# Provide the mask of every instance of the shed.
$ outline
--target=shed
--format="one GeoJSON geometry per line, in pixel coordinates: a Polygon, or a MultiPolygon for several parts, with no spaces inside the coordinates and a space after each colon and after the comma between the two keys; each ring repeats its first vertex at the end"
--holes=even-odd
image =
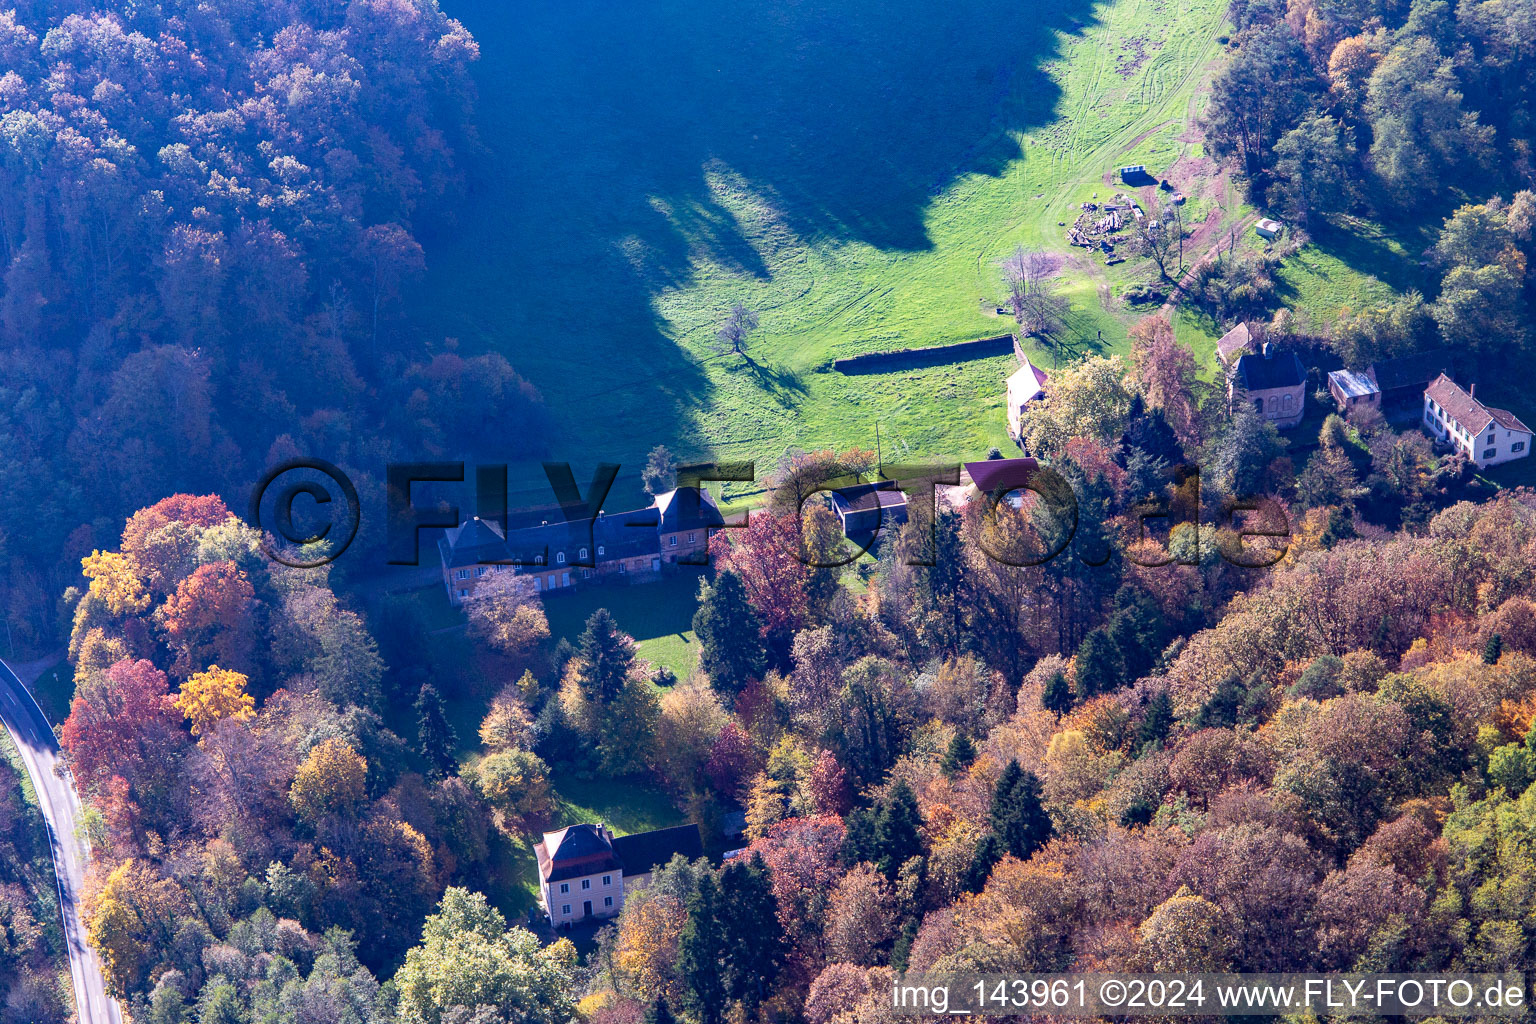
{"type": "Polygon", "coordinates": [[[881,481],[871,484],[863,484],[831,491],[833,510],[839,516],[845,536],[868,535],[886,526],[904,524],[907,519],[906,497],[893,481],[881,481]]]}
{"type": "Polygon", "coordinates": [[[1328,372],[1328,388],[1341,410],[1347,412],[1352,409],[1367,406],[1379,408],[1381,396],[1381,391],[1369,371],[1359,372],[1345,369],[1328,372]]]}
{"type": "Polygon", "coordinates": [[[1259,236],[1272,241],[1278,239],[1285,229],[1282,223],[1271,219],[1260,219],[1255,226],[1255,231],[1259,236]]]}

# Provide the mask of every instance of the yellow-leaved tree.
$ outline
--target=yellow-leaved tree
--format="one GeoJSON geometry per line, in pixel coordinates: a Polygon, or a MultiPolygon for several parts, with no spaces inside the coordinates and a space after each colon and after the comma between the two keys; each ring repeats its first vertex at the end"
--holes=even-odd
{"type": "Polygon", "coordinates": [[[89,592],[91,596],[99,599],[111,615],[120,617],[140,614],[148,608],[151,602],[149,591],[140,576],[140,570],[132,556],[115,552],[97,550],[82,560],[82,572],[90,579],[89,592]]]}
{"type": "Polygon", "coordinates": [[[161,877],[149,864],[134,858],[117,866],[86,907],[88,939],[101,958],[110,988],[119,996],[142,985],[144,972],[162,952],[171,946],[178,918],[186,913],[190,905],[185,892],[174,880],[161,877]]]}
{"type": "Polygon", "coordinates": [[[212,665],[205,671],[194,674],[183,683],[174,701],[176,706],[190,722],[191,733],[195,736],[201,735],[219,721],[230,719],[236,721],[248,721],[254,717],[254,698],[244,691],[248,680],[244,674],[212,665]]]}
{"type": "Polygon", "coordinates": [[[342,739],[330,738],[315,746],[297,770],[290,792],[290,799],[297,814],[303,819],[312,823],[331,813],[348,813],[354,811],[364,799],[367,768],[367,761],[342,739]]]}

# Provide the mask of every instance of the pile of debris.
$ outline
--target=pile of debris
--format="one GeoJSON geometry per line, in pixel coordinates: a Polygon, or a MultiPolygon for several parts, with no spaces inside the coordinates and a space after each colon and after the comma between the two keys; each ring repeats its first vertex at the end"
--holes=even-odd
{"type": "Polygon", "coordinates": [[[1067,240],[1071,245],[1104,252],[1107,265],[1123,262],[1123,258],[1114,254],[1115,244],[1111,236],[1122,230],[1129,220],[1142,221],[1146,216],[1139,203],[1123,192],[1118,192],[1109,200],[1101,204],[1095,201],[1081,203],[1078,217],[1067,232],[1067,240]]]}

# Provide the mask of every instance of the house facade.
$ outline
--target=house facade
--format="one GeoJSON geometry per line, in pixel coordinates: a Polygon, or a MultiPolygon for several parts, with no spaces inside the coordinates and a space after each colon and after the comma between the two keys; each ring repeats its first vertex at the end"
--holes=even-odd
{"type": "Polygon", "coordinates": [[[618,513],[601,513],[589,522],[551,522],[503,533],[499,523],[477,516],[444,533],[438,544],[444,583],[451,603],[458,605],[474,598],[481,587],[509,573],[532,593],[558,592],[597,579],[640,581],[658,576],[666,566],[701,558],[711,531],[725,524],[714,498],[703,488],[679,488],[656,497],[651,507],[618,513]]]}
{"type": "Polygon", "coordinates": [[[1300,423],[1304,413],[1307,374],[1298,356],[1292,351],[1278,352],[1272,344],[1265,344],[1259,353],[1240,356],[1228,381],[1228,398],[1233,401],[1239,388],[1252,403],[1257,413],[1280,429],[1288,429],[1300,423]]]}
{"type": "Polygon", "coordinates": [[[540,902],[551,925],[558,928],[587,920],[615,917],[622,908],[625,894],[648,886],[655,869],[679,854],[691,860],[703,855],[699,826],[693,824],[616,838],[603,823],[583,823],[545,834],[535,848],[540,878],[540,902]]]}
{"type": "Polygon", "coordinates": [[[1015,442],[1019,444],[1021,437],[1020,418],[1026,407],[1032,402],[1043,399],[1045,386],[1050,376],[1042,369],[1035,366],[1019,351],[1018,356],[1021,361],[1019,368],[1008,377],[1006,384],[1006,411],[1008,432],[1015,442]]]}
{"type": "Polygon", "coordinates": [[[1480,468],[1527,457],[1530,453],[1532,430],[1508,410],[1486,406],[1475,399],[1475,386],[1470,390],[1463,389],[1442,373],[1424,392],[1423,424],[1432,437],[1460,452],[1480,468]]]}

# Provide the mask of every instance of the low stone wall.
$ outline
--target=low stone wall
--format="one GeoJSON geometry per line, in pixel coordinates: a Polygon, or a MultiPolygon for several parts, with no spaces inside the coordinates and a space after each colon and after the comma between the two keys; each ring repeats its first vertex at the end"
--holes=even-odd
{"type": "Polygon", "coordinates": [[[835,370],[848,375],[889,372],[893,370],[940,365],[947,363],[1009,354],[1015,351],[1014,338],[1010,334],[945,345],[864,354],[834,360],[832,365],[835,370]]]}

